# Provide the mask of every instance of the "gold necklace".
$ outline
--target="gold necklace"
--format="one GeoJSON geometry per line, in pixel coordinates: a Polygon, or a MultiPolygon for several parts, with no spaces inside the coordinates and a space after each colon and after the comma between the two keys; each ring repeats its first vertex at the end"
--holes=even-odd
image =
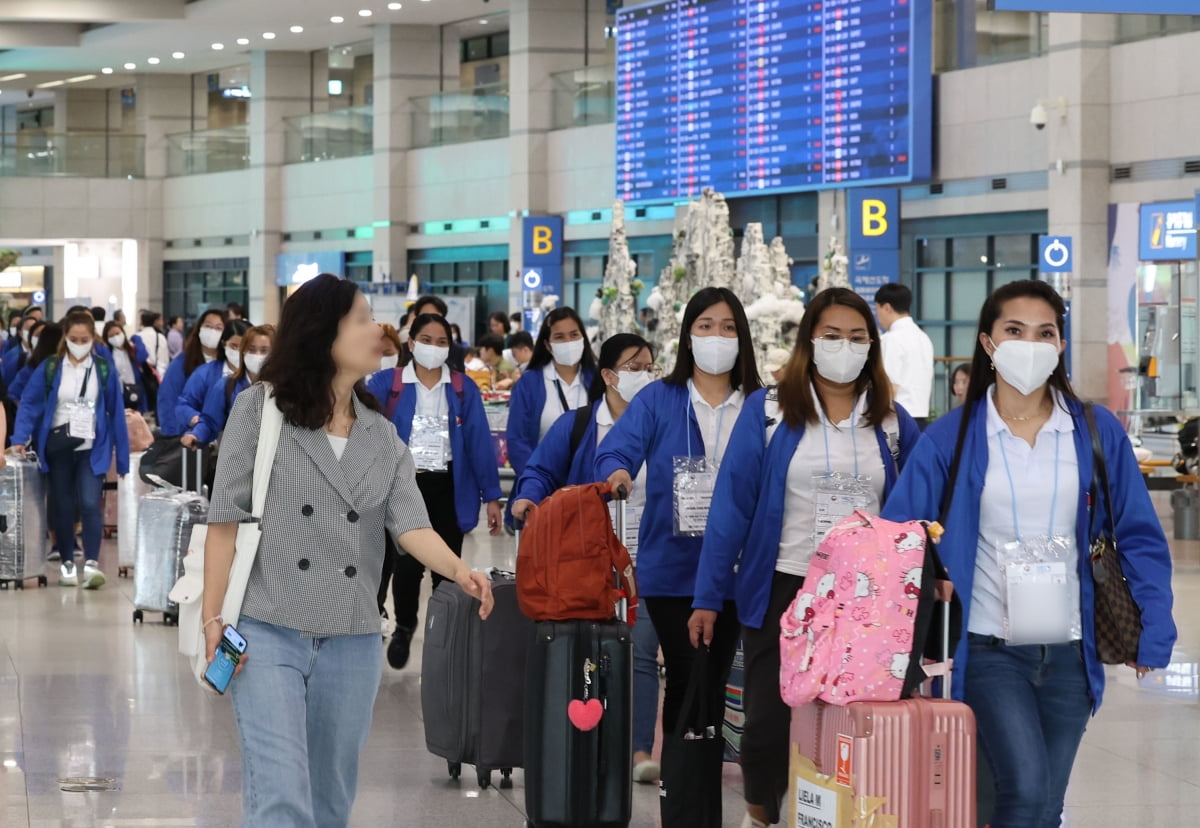
{"type": "Polygon", "coordinates": [[[1026,416],[1017,416],[1007,415],[997,410],[1003,420],[1014,422],[1028,422],[1047,415],[1048,412],[1041,410],[1032,415],[1026,416]]]}

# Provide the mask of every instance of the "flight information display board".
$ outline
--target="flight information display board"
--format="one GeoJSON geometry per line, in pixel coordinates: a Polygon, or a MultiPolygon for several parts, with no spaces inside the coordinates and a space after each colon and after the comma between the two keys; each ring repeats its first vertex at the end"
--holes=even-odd
{"type": "Polygon", "coordinates": [[[929,177],[931,160],[932,89],[930,0],[661,0],[620,10],[617,22],[616,195],[628,202],[684,199],[708,186],[727,195],[822,189],[915,181],[929,177]]]}

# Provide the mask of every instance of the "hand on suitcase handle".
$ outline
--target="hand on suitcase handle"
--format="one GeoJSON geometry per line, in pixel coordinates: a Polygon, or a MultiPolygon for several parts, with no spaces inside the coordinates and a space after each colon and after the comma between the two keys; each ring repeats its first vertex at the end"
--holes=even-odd
{"type": "Polygon", "coordinates": [[[524,498],[513,501],[512,510],[512,514],[518,525],[524,522],[527,518],[529,511],[535,506],[534,501],[524,498]]]}

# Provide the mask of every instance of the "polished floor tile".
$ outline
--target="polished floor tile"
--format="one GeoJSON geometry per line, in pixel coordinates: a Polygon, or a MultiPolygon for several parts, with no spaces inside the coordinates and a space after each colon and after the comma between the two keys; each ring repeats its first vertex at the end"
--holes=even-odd
{"type": "MultiPolygon", "coordinates": [[[[176,652],[176,633],[150,614],[145,625],[132,624],[132,583],[114,577],[102,591],[58,588],[0,591],[0,825],[24,828],[127,826],[235,826],[240,812],[240,763],[235,726],[228,702],[201,690],[176,652]],[[113,778],[117,791],[64,793],[58,780],[69,777],[113,778]]],[[[1075,828],[1113,828],[1131,825],[1171,828],[1196,825],[1200,796],[1200,542],[1176,542],[1176,607],[1181,636],[1173,667],[1138,682],[1129,670],[1112,668],[1104,707],[1088,728],[1069,792],[1065,825],[1075,828]]],[[[523,786],[519,770],[512,790],[479,789],[469,768],[460,782],[449,781],[444,762],[425,751],[420,706],[420,638],[408,668],[398,672],[386,668],[375,711],[374,728],[363,759],[354,826],[472,825],[487,828],[523,825],[523,786]]],[[[466,555],[475,566],[513,568],[512,540],[469,537],[466,555]]],[[[735,766],[726,766],[725,826],[741,824],[741,775],[735,766]]],[[[639,786],[635,791],[633,826],[657,826],[657,790],[639,786]]],[[[102,563],[115,575],[115,548],[107,544],[102,563]]],[[[1156,497],[1170,531],[1166,498],[1156,497]]]]}

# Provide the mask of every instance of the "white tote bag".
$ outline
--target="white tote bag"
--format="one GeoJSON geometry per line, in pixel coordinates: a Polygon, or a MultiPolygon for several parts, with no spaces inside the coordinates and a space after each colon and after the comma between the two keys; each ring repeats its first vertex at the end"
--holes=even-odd
{"type": "MultiPolygon", "coordinates": [[[[263,407],[253,472],[251,520],[239,524],[235,544],[235,555],[231,566],[221,614],[225,624],[236,626],[239,620],[247,586],[261,538],[261,521],[283,422],[283,416],[268,385],[263,407]]],[[[184,562],[184,574],[174,586],[168,597],[179,605],[179,652],[191,659],[194,676],[204,686],[203,675],[207,667],[205,632],[203,628],[204,550],[207,537],[207,526],[201,525],[194,527],[184,562]]]]}

